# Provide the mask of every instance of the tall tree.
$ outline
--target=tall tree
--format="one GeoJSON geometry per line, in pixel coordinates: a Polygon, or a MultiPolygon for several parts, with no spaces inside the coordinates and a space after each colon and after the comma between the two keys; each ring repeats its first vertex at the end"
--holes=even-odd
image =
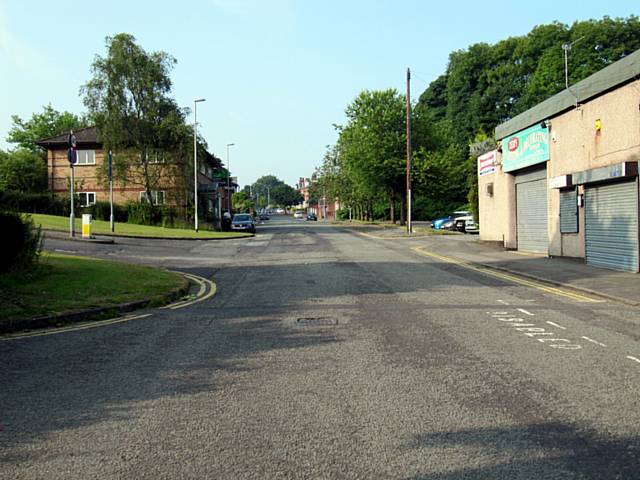
{"type": "Polygon", "coordinates": [[[47,154],[42,148],[37,146],[35,142],[42,139],[55,136],[73,129],[77,129],[87,126],[87,119],[66,111],[60,112],[56,110],[50,104],[44,107],[41,113],[33,113],[30,119],[24,120],[16,115],[12,115],[12,125],[7,138],[7,142],[15,144],[22,149],[38,153],[43,157],[47,154]]]}
{"type": "MultiPolygon", "coordinates": [[[[147,52],[138,44],[132,35],[122,33],[106,39],[107,56],[103,57],[97,56],[92,66],[93,77],[83,86],[84,101],[95,124],[105,149],[116,152],[114,159],[114,174],[123,181],[142,184],[147,193],[147,198],[152,198],[151,192],[168,179],[180,180],[190,178],[187,174],[187,162],[192,155],[191,128],[185,124],[186,112],[181,110],[169,95],[172,85],[169,74],[176,60],[165,52],[147,52]]],[[[185,191],[186,187],[178,185],[177,191],[185,191]]],[[[199,148],[206,148],[201,139],[199,148]]]]}
{"type": "Polygon", "coordinates": [[[47,189],[47,165],[42,161],[40,153],[31,151],[24,149],[19,149],[9,152],[0,151],[0,191],[7,190],[25,192],[31,193],[42,192],[47,189]]]}

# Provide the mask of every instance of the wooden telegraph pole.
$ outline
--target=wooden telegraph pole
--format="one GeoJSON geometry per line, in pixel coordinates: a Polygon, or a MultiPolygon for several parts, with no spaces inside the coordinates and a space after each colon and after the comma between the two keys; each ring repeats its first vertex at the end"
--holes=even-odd
{"type": "Polygon", "coordinates": [[[406,87],[406,164],[407,162],[406,169],[407,211],[407,231],[410,235],[412,232],[412,218],[411,214],[412,208],[411,202],[412,198],[411,193],[411,159],[412,155],[411,138],[411,108],[410,85],[410,80],[411,76],[409,67],[407,68],[406,87]]]}

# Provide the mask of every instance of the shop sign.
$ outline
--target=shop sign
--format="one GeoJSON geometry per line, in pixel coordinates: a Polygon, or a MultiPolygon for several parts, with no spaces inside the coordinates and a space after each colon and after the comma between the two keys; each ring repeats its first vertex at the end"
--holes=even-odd
{"type": "Polygon", "coordinates": [[[523,168],[549,160],[549,133],[548,128],[539,125],[535,125],[502,140],[502,161],[503,171],[507,172],[523,168]]]}
{"type": "Polygon", "coordinates": [[[485,175],[494,173],[496,170],[496,160],[497,150],[493,150],[478,157],[478,173],[480,177],[485,175]]]}

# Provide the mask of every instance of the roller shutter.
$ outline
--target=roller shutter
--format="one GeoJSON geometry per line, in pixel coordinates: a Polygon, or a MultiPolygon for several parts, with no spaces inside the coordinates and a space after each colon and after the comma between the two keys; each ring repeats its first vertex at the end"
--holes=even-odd
{"type": "Polygon", "coordinates": [[[516,178],[516,190],[517,238],[518,250],[544,253],[548,253],[548,231],[547,208],[547,190],[546,169],[516,178]]]}
{"type": "Polygon", "coordinates": [[[585,189],[585,227],[586,261],[589,265],[627,271],[638,272],[638,189],[636,181],[628,182],[590,187],[585,189]]]}

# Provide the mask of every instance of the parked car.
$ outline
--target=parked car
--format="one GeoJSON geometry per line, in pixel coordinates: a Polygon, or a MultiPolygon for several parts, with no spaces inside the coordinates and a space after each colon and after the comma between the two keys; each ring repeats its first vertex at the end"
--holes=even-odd
{"type": "Polygon", "coordinates": [[[285,212],[286,211],[282,208],[277,208],[276,211],[277,214],[284,214],[285,212]]]}
{"type": "Polygon", "coordinates": [[[256,233],[256,229],[253,217],[249,214],[234,214],[231,224],[231,230],[248,231],[252,233],[256,233]]]}
{"type": "Polygon", "coordinates": [[[442,229],[455,229],[455,219],[462,217],[469,216],[471,212],[465,211],[454,211],[453,214],[433,220],[431,223],[431,227],[437,230],[442,229]]]}
{"type": "Polygon", "coordinates": [[[306,218],[308,222],[309,221],[317,221],[317,216],[313,213],[309,213],[306,218]]]}
{"type": "Polygon", "coordinates": [[[259,215],[259,220],[263,221],[271,219],[267,213],[262,213],[260,214],[259,215]]]}
{"type": "Polygon", "coordinates": [[[304,212],[301,210],[297,210],[299,211],[295,211],[293,217],[297,219],[305,218],[304,217],[304,212]]]}
{"type": "Polygon", "coordinates": [[[465,232],[468,233],[479,233],[479,229],[478,225],[472,217],[471,219],[467,219],[465,225],[465,232]]]}

